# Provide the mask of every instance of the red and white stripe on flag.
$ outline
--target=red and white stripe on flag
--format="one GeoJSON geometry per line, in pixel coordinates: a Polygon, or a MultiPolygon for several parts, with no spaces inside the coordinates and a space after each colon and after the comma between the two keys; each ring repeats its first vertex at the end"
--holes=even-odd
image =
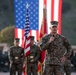
{"type": "Polygon", "coordinates": [[[49,29],[50,25],[50,21],[54,21],[54,20],[59,22],[58,25],[58,33],[61,34],[61,23],[62,11],[62,0],[46,0],[46,4],[47,12],[47,19],[48,29],[48,33],[51,31],[49,29]]]}
{"type": "Polygon", "coordinates": [[[15,28],[15,38],[19,38],[20,40],[20,44],[18,45],[24,48],[24,45],[25,41],[23,40],[25,40],[24,36],[25,38],[24,34],[24,30],[23,29],[15,28]]]}

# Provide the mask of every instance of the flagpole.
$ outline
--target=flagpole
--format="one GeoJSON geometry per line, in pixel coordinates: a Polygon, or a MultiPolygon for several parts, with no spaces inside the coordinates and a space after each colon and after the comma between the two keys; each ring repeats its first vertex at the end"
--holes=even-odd
{"type": "MultiPolygon", "coordinates": [[[[24,54],[24,58],[23,69],[23,75],[27,75],[27,59],[26,54],[24,54]]],[[[24,46],[24,51],[25,49],[25,45],[26,41],[25,39],[24,46]]]]}
{"type": "MultiPolygon", "coordinates": [[[[29,38],[28,34],[31,32],[27,33],[26,27],[25,25],[25,31],[26,33],[24,34],[25,38],[25,42],[24,46],[25,50],[27,46],[26,47],[27,42],[26,44],[27,41],[27,38],[29,38]],[[25,35],[26,35],[26,36],[25,37],[25,35]]],[[[27,61],[28,63],[27,58],[27,53],[25,53],[25,70],[24,75],[27,75],[27,61]]],[[[29,5],[30,4],[26,3],[26,10],[27,8],[26,13],[27,13],[26,16],[28,13],[28,9],[29,5]]],[[[27,21],[25,24],[26,25],[27,21]]],[[[26,18],[26,20],[27,20],[27,19],[26,18]]]]}

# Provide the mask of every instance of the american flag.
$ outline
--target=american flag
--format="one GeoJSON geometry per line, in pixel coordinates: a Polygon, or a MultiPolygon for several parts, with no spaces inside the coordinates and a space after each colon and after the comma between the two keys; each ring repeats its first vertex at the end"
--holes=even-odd
{"type": "Polygon", "coordinates": [[[30,55],[30,28],[29,19],[29,15],[28,10],[29,6],[27,2],[26,7],[26,16],[24,29],[25,31],[24,30],[25,42],[25,51],[24,49],[25,52],[26,57],[29,53],[30,55]]]}

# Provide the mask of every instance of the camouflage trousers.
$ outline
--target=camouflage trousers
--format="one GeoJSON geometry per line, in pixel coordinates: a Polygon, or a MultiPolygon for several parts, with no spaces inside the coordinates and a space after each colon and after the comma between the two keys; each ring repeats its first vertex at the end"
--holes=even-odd
{"type": "Polygon", "coordinates": [[[45,68],[45,70],[43,74],[44,75],[64,75],[62,66],[58,65],[51,65],[47,64],[45,68]]]}
{"type": "Polygon", "coordinates": [[[18,72],[18,75],[22,75],[22,71],[23,65],[21,64],[12,64],[10,68],[10,75],[16,75],[16,72],[18,72]]]}
{"type": "Polygon", "coordinates": [[[64,70],[66,74],[67,75],[71,75],[71,61],[70,60],[66,60],[64,64],[64,70]]]}
{"type": "Polygon", "coordinates": [[[35,75],[39,75],[37,74],[38,68],[38,64],[36,63],[27,63],[27,75],[32,75],[30,74],[35,75]]]}

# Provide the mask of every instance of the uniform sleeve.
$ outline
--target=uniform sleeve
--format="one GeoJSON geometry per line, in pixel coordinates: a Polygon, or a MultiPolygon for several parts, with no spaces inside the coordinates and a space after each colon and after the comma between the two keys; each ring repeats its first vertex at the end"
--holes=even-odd
{"type": "Polygon", "coordinates": [[[13,55],[12,48],[10,48],[8,54],[10,62],[11,61],[13,61],[13,55]]]}
{"type": "Polygon", "coordinates": [[[63,43],[64,41],[64,45],[67,50],[67,53],[65,55],[66,58],[69,58],[72,52],[72,49],[70,44],[67,38],[64,38],[63,43]]]}
{"type": "Polygon", "coordinates": [[[42,51],[43,51],[49,48],[50,43],[46,41],[49,39],[42,39],[41,41],[41,45],[40,46],[42,51]]]}
{"type": "Polygon", "coordinates": [[[22,48],[21,58],[23,59],[24,62],[24,48],[22,48]]]}
{"type": "Polygon", "coordinates": [[[41,48],[37,47],[37,53],[34,59],[34,61],[38,61],[40,56],[40,49],[41,48]]]}

